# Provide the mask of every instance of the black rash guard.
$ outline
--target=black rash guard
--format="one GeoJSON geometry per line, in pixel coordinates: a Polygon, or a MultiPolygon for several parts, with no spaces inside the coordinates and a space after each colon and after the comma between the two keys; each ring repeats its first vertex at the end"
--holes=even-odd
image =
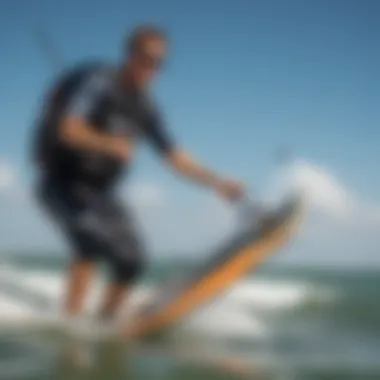
{"type": "Polygon", "coordinates": [[[145,139],[153,146],[158,153],[163,155],[167,154],[173,149],[174,145],[165,128],[158,110],[146,94],[141,92],[123,89],[117,79],[117,70],[101,64],[88,64],[71,71],[64,75],[53,88],[47,100],[43,114],[39,122],[34,149],[34,157],[42,167],[47,176],[54,178],[60,182],[78,182],[98,188],[108,188],[119,179],[124,166],[124,162],[100,153],[88,150],[72,148],[59,141],[57,134],[60,123],[66,116],[78,116],[87,122],[90,127],[102,132],[122,136],[128,140],[145,139]]]}

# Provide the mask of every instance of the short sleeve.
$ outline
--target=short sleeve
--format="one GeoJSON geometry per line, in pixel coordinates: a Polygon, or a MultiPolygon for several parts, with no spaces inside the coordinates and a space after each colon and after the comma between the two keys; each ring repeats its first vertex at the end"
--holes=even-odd
{"type": "Polygon", "coordinates": [[[173,150],[175,145],[172,137],[166,127],[162,116],[156,106],[149,102],[144,105],[143,118],[143,123],[142,128],[146,139],[159,154],[163,155],[167,155],[173,150]]]}
{"type": "Polygon", "coordinates": [[[78,116],[83,118],[88,119],[91,115],[97,108],[104,98],[109,88],[109,83],[106,77],[99,72],[95,72],[87,76],[79,86],[77,90],[73,95],[65,110],[65,114],[68,116],[78,116]]]}

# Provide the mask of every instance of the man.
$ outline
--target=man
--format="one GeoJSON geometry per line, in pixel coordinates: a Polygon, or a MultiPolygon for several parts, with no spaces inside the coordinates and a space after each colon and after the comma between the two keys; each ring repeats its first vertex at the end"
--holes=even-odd
{"type": "Polygon", "coordinates": [[[158,111],[149,98],[148,87],[163,63],[165,56],[167,42],[164,33],[158,28],[151,26],[143,26],[136,29],[128,39],[124,50],[123,62],[119,67],[113,68],[99,64],[85,65],[68,72],[58,81],[49,95],[36,133],[35,156],[38,168],[38,198],[42,206],[55,221],[69,242],[73,251],[73,259],[69,270],[65,309],[69,316],[78,315],[82,309],[85,295],[92,277],[95,259],[107,260],[112,272],[112,277],[99,312],[103,318],[112,318],[117,312],[129,288],[141,272],[145,256],[131,215],[119,202],[116,194],[117,182],[121,176],[123,167],[130,165],[136,143],[140,140],[147,140],[168,165],[184,177],[211,188],[221,196],[231,201],[239,199],[243,193],[242,186],[235,181],[223,179],[203,167],[175,144],[166,130],[158,111]]]}

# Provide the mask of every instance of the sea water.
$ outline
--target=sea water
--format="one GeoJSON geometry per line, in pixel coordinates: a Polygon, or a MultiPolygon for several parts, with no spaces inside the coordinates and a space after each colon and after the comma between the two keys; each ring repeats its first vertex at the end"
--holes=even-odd
{"type": "MultiPolygon", "coordinates": [[[[74,334],[59,334],[55,331],[63,326],[60,309],[64,288],[65,260],[56,255],[24,254],[4,256],[0,265],[0,379],[101,379],[216,379],[239,378],[291,380],[380,379],[380,271],[360,269],[303,268],[266,266],[246,277],[209,305],[199,310],[181,323],[161,340],[129,344],[110,339],[99,339],[96,328],[90,328],[91,315],[95,313],[102,294],[105,277],[103,271],[95,281],[86,306],[87,330],[79,330],[74,334]]],[[[136,289],[127,308],[132,308],[154,296],[157,285],[170,276],[191,271],[191,263],[178,259],[154,262],[136,289]]]]}

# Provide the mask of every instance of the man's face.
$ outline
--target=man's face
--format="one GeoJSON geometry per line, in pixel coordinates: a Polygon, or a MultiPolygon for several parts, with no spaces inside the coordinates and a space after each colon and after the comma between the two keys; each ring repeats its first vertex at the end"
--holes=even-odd
{"type": "Polygon", "coordinates": [[[166,49],[166,44],[162,39],[151,37],[142,41],[140,46],[130,57],[130,67],[132,78],[136,85],[140,87],[148,85],[160,69],[165,57],[166,49]]]}

